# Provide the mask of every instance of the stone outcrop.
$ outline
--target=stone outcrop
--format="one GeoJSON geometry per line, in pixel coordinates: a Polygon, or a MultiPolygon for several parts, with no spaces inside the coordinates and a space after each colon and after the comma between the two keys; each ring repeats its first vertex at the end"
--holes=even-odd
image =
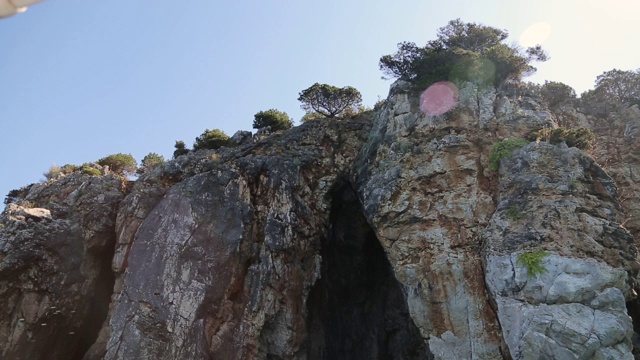
{"type": "MultiPolygon", "coordinates": [[[[388,256],[396,277],[403,286],[411,315],[436,358],[466,358],[493,359],[501,357],[501,342],[499,326],[489,302],[485,288],[481,254],[481,230],[488,222],[495,208],[492,196],[492,183],[485,173],[483,156],[492,141],[475,114],[465,111],[439,116],[428,116],[419,111],[417,102],[411,97],[409,84],[398,82],[392,90],[386,106],[375,120],[369,141],[364,147],[358,164],[356,181],[366,214],[388,256]]],[[[479,95],[494,97],[493,92],[479,95]]]]}
{"type": "Polygon", "coordinates": [[[538,97],[470,86],[461,87],[458,107],[440,116],[422,114],[418,97],[407,83],[395,82],[384,106],[369,118],[311,121],[287,131],[257,136],[238,132],[234,148],[193,152],[166,163],[131,182],[115,177],[72,174],[12,192],[0,221],[0,299],[7,305],[0,313],[0,359],[434,359],[630,359],[640,331],[640,307],[637,299],[638,281],[638,135],[640,112],[635,106],[612,113],[607,127],[598,127],[596,119],[569,107],[549,110],[538,97]],[[592,127],[598,136],[593,158],[576,148],[533,141],[502,160],[498,173],[487,168],[491,146],[501,139],[526,136],[534,130],[571,123],[592,127]]]}
{"type": "Polygon", "coordinates": [[[106,316],[113,289],[113,275],[110,268],[116,237],[114,228],[117,209],[124,196],[122,180],[112,175],[97,177],[81,175],[64,178],[50,184],[39,184],[31,186],[27,196],[18,203],[9,204],[1,217],[3,226],[0,230],[0,301],[3,305],[0,319],[0,359],[81,359],[93,342],[106,316]]]}
{"type": "Polygon", "coordinates": [[[513,359],[547,358],[552,359],[632,359],[632,322],[626,311],[625,298],[631,299],[636,296],[632,289],[637,271],[637,252],[632,235],[621,226],[622,217],[613,180],[591,159],[578,149],[539,143],[531,143],[514,154],[510,159],[501,161],[498,207],[485,231],[485,257],[487,286],[496,307],[504,338],[513,359]],[[523,254],[540,254],[541,273],[537,273],[522,260],[523,254]]]}

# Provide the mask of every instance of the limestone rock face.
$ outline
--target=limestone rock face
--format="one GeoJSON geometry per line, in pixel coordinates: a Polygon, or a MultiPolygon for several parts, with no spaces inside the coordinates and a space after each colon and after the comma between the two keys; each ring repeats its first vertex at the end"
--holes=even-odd
{"type": "Polygon", "coordinates": [[[637,105],[611,113],[606,119],[590,118],[590,125],[598,137],[593,152],[595,158],[615,181],[619,189],[619,197],[624,210],[624,226],[634,235],[636,239],[640,239],[640,109],[637,105]]]}
{"type": "Polygon", "coordinates": [[[491,142],[475,115],[462,111],[454,116],[428,116],[420,112],[411,96],[408,84],[398,83],[392,90],[386,106],[374,122],[371,136],[363,151],[358,165],[356,182],[366,215],[390,260],[395,276],[403,286],[412,318],[437,359],[469,358],[492,359],[501,357],[501,340],[499,326],[485,290],[481,253],[481,230],[488,222],[495,208],[492,197],[492,184],[485,174],[483,155],[491,142]]]}
{"type": "Polygon", "coordinates": [[[124,195],[121,179],[113,176],[93,177],[85,175],[73,175],[53,183],[32,185],[27,196],[20,204],[9,204],[2,215],[0,231],[0,301],[3,305],[0,316],[0,359],[80,359],[92,343],[106,316],[113,286],[113,277],[110,267],[116,236],[114,229],[117,208],[124,195]]]}
{"type": "MultiPolygon", "coordinates": [[[[393,308],[389,298],[368,299],[375,290],[403,304],[402,293],[392,277],[370,288],[351,290],[376,310],[377,317],[350,315],[381,329],[380,337],[373,343],[367,340],[369,327],[359,336],[333,334],[326,321],[348,333],[356,325],[328,319],[327,302],[347,303],[357,309],[357,299],[335,300],[325,294],[332,283],[314,287],[323,273],[322,264],[340,256],[344,261],[337,266],[346,266],[356,274],[376,267],[366,263],[382,256],[382,249],[368,257],[350,248],[374,246],[365,221],[361,221],[363,230],[355,231],[341,224],[333,210],[351,191],[345,179],[368,131],[368,121],[317,123],[291,131],[286,138],[269,138],[269,142],[236,149],[235,153],[221,158],[195,158],[180,164],[180,170],[161,169],[156,180],[146,177],[123,202],[118,218],[119,237],[114,269],[122,273],[122,283],[104,333],[109,333],[103,353],[94,348],[93,357],[108,359],[161,359],[194,358],[247,359],[253,358],[314,359],[331,358],[358,342],[361,348],[347,350],[356,358],[373,358],[376,353],[407,353],[406,359],[425,359],[427,350],[416,328],[407,328],[408,312],[401,307],[393,308]],[[330,254],[321,255],[327,241],[346,241],[345,250],[354,253],[352,258],[330,254]],[[176,184],[165,190],[161,180],[171,173],[176,184]],[[338,337],[349,344],[331,349],[338,337]],[[391,331],[408,334],[407,339],[392,336],[391,331]]],[[[360,210],[352,205],[349,212],[340,215],[355,221],[360,210]]],[[[335,269],[323,271],[330,278],[335,269]]]]}
{"type": "Polygon", "coordinates": [[[632,359],[632,342],[633,326],[625,306],[625,297],[633,299],[634,276],[637,272],[637,252],[632,235],[619,224],[622,220],[621,211],[613,181],[592,159],[577,149],[540,143],[532,143],[519,150],[510,158],[501,162],[497,210],[485,231],[485,258],[487,287],[496,305],[504,339],[513,359],[551,358],[557,359],[632,359]],[[541,254],[538,272],[533,265],[527,265],[524,255],[541,254]]]}
{"type": "Polygon", "coordinates": [[[131,182],[113,175],[97,176],[73,174],[11,192],[0,220],[0,335],[0,359],[168,359],[556,359],[631,359],[639,349],[640,303],[638,299],[638,182],[640,111],[637,106],[611,112],[606,126],[567,104],[550,111],[535,94],[462,85],[457,106],[443,115],[431,116],[420,111],[419,98],[407,82],[393,84],[385,105],[374,113],[347,120],[313,120],[290,130],[256,135],[238,132],[233,148],[192,152],[167,162],[131,182]],[[598,136],[593,157],[575,148],[534,141],[502,159],[498,173],[487,168],[491,145],[505,138],[525,137],[536,129],[568,124],[590,126],[598,136]]]}

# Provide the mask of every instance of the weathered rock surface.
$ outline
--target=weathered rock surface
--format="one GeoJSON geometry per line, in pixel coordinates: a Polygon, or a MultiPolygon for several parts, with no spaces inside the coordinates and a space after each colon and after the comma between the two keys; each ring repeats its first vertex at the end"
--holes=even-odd
{"type": "Polygon", "coordinates": [[[619,197],[624,210],[624,226],[634,235],[636,239],[640,241],[640,108],[636,105],[611,113],[606,119],[590,118],[590,124],[598,139],[592,152],[594,156],[607,172],[615,181],[619,189],[619,197]]]}
{"type": "Polygon", "coordinates": [[[424,115],[408,83],[396,82],[385,105],[369,119],[313,121],[287,131],[250,137],[238,132],[235,148],[193,152],[170,161],[129,184],[112,175],[93,177],[75,174],[13,192],[0,219],[0,297],[6,305],[0,313],[0,349],[2,359],[548,359],[630,359],[640,326],[640,307],[637,300],[638,182],[638,107],[631,107],[612,114],[609,128],[597,128],[596,161],[576,148],[533,142],[502,160],[499,174],[487,169],[490,147],[502,138],[524,137],[533,130],[568,123],[593,125],[595,119],[570,108],[548,110],[540,99],[524,94],[463,86],[458,107],[441,116],[424,115]],[[545,251],[535,275],[519,260],[522,254],[545,251]]]}
{"type": "Polygon", "coordinates": [[[513,359],[547,358],[552,359],[632,359],[632,341],[633,327],[625,305],[625,295],[629,300],[637,296],[631,289],[635,285],[634,276],[637,272],[637,252],[632,235],[621,226],[622,216],[615,185],[609,176],[590,158],[577,149],[532,142],[501,163],[498,207],[485,231],[486,273],[487,286],[495,303],[504,338],[513,359]],[[542,273],[535,274],[521,261],[521,256],[543,251],[547,254],[541,260],[542,273]]]}
{"type": "Polygon", "coordinates": [[[113,286],[113,277],[110,267],[116,237],[114,226],[118,205],[123,198],[122,181],[115,176],[93,177],[82,175],[62,179],[53,183],[32,185],[27,196],[20,204],[9,204],[2,216],[0,232],[0,301],[3,305],[0,316],[0,359],[80,359],[94,341],[97,333],[106,317],[113,286]]]}
{"type": "MultiPolygon", "coordinates": [[[[398,82],[392,90],[386,106],[374,122],[371,136],[361,155],[356,181],[367,217],[386,252],[397,279],[403,285],[411,315],[436,359],[466,358],[489,359],[501,358],[499,325],[490,306],[485,288],[480,249],[480,230],[486,225],[495,209],[492,197],[492,184],[485,174],[483,155],[492,142],[475,116],[463,110],[454,116],[428,116],[417,110],[418,105],[410,95],[408,84],[398,82]]],[[[494,97],[490,91],[486,96],[494,97]]]]}

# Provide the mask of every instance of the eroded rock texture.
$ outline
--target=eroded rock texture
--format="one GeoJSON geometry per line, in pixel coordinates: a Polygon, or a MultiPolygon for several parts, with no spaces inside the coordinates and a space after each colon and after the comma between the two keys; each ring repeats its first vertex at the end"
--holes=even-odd
{"type": "Polygon", "coordinates": [[[636,297],[631,289],[634,285],[633,274],[637,273],[636,251],[633,236],[621,226],[622,216],[613,181],[592,159],[576,149],[542,143],[532,143],[501,163],[498,208],[486,230],[486,279],[489,291],[497,306],[497,311],[505,341],[513,358],[518,359],[548,358],[553,359],[632,359],[632,322],[626,311],[625,298],[636,297]],[[536,274],[522,262],[521,256],[543,251],[549,254],[541,259],[542,273],[536,274]]]}
{"type": "Polygon", "coordinates": [[[458,106],[444,115],[432,116],[420,111],[417,96],[406,82],[394,83],[385,105],[369,119],[312,121],[282,133],[238,136],[236,148],[191,153],[168,162],[130,184],[112,175],[94,177],[75,174],[13,192],[0,220],[0,299],[5,305],[0,313],[0,350],[2,359],[600,359],[630,359],[640,330],[637,251],[638,231],[638,107],[615,110],[606,126],[570,107],[550,109],[530,93],[462,86],[458,106]],[[503,138],[524,137],[533,130],[561,125],[590,126],[598,136],[593,158],[577,149],[534,141],[501,161],[499,173],[487,169],[490,147],[503,138]],[[543,254],[534,273],[520,258],[534,253],[543,254]]]}
{"type": "Polygon", "coordinates": [[[398,82],[391,92],[387,105],[373,124],[372,134],[361,155],[357,177],[357,183],[367,217],[386,252],[395,275],[404,288],[410,313],[426,342],[436,358],[468,358],[493,359],[501,357],[499,325],[490,306],[485,288],[480,247],[480,230],[486,225],[494,210],[490,180],[486,177],[482,158],[491,142],[476,117],[465,108],[454,115],[428,116],[420,112],[407,84],[398,82]]]}
{"type": "Polygon", "coordinates": [[[55,183],[32,185],[24,199],[18,204],[9,204],[2,215],[2,226],[0,230],[0,301],[3,305],[0,311],[0,359],[80,359],[93,343],[106,316],[111,297],[114,279],[110,268],[116,237],[114,226],[118,205],[124,196],[122,180],[112,175],[97,177],[80,175],[61,179],[55,183]]]}

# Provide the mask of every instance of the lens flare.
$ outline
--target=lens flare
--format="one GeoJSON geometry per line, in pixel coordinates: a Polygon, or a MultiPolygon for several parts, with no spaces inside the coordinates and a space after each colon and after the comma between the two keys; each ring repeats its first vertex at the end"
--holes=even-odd
{"type": "Polygon", "coordinates": [[[547,40],[551,33],[551,27],[548,23],[542,22],[538,22],[528,27],[521,35],[519,39],[520,45],[524,47],[531,47],[542,43],[547,40]]]}
{"type": "Polygon", "coordinates": [[[422,93],[420,97],[420,107],[423,112],[429,115],[440,115],[445,113],[453,108],[458,100],[458,89],[452,82],[442,81],[433,84],[422,93]]]}

